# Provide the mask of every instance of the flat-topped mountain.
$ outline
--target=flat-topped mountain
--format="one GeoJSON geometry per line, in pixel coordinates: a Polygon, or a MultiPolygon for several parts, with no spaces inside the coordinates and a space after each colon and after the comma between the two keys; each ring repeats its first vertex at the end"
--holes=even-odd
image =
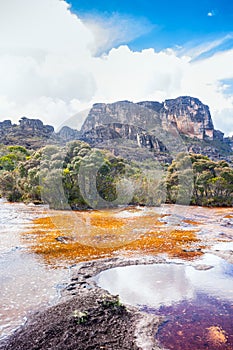
{"type": "Polygon", "coordinates": [[[224,134],[220,130],[215,130],[208,106],[202,103],[199,99],[188,96],[182,96],[175,99],[168,99],[161,103],[154,101],[144,101],[136,103],[125,101],[121,101],[113,103],[98,103],[94,104],[82,126],[81,131],[65,126],[56,134],[52,126],[45,125],[38,119],[29,119],[24,117],[19,121],[19,125],[13,124],[8,119],[0,123],[0,143],[8,145],[16,144],[32,148],[39,148],[48,143],[64,143],[74,140],[84,140],[94,147],[111,150],[116,155],[120,155],[127,158],[142,161],[146,158],[156,159],[161,161],[170,162],[172,150],[176,148],[182,152],[183,145],[191,152],[204,154],[213,159],[224,159],[231,160],[233,141],[232,137],[224,138],[224,134]],[[173,135],[170,139],[168,135],[173,135]]]}
{"type": "Polygon", "coordinates": [[[192,138],[196,137],[200,139],[214,139],[216,135],[214,133],[214,128],[212,120],[208,106],[203,104],[199,99],[193,97],[187,96],[182,96],[175,99],[171,99],[167,100],[160,104],[152,102],[140,102],[139,104],[143,106],[151,109],[156,111],[159,115],[162,121],[167,123],[171,123],[182,133],[192,138]]]}
{"type": "Polygon", "coordinates": [[[208,106],[203,104],[199,99],[188,96],[182,96],[175,99],[166,100],[161,103],[154,101],[143,101],[138,103],[134,103],[127,101],[122,101],[109,104],[102,103],[94,104],[89,113],[81,129],[82,139],[88,142],[95,147],[111,149],[117,155],[120,148],[123,155],[129,158],[128,150],[133,147],[132,141],[136,143],[139,148],[153,151],[157,159],[166,161],[169,160],[168,154],[171,150],[168,143],[168,134],[174,134],[173,140],[182,138],[182,142],[176,145],[173,143],[170,147],[180,147],[181,143],[185,144],[187,149],[194,153],[202,153],[214,159],[226,158],[226,155],[230,154],[233,146],[232,139],[224,139],[224,133],[218,130],[215,130],[208,106]]]}
{"type": "Polygon", "coordinates": [[[187,96],[183,96],[175,99],[166,100],[162,103],[150,101],[145,101],[137,103],[133,103],[128,101],[122,101],[110,104],[106,104],[102,103],[94,104],[87,117],[80,131],[84,133],[96,127],[117,123],[127,124],[136,126],[148,131],[154,128],[157,124],[164,125],[172,124],[180,132],[192,138],[205,139],[212,140],[216,138],[223,139],[223,133],[214,130],[214,128],[210,112],[208,106],[203,104],[199,99],[187,96]]]}

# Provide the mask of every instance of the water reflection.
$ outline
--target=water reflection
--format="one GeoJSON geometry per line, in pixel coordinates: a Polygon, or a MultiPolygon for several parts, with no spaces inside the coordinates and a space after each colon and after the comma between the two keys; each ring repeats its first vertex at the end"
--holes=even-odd
{"type": "Polygon", "coordinates": [[[136,306],[140,306],[143,311],[160,315],[165,316],[166,321],[161,326],[156,336],[158,340],[166,349],[183,350],[233,350],[233,265],[215,256],[207,254],[193,264],[193,266],[187,265],[181,265],[177,263],[135,266],[119,267],[102,272],[95,278],[97,283],[103,288],[109,291],[113,294],[119,294],[121,300],[126,303],[136,306]]]}
{"type": "Polygon", "coordinates": [[[1,283],[0,296],[1,305],[0,314],[0,335],[6,334],[23,322],[25,316],[28,316],[31,310],[34,310],[54,300],[57,295],[56,284],[62,281],[67,275],[67,283],[68,281],[68,273],[61,270],[55,272],[51,270],[47,270],[44,266],[37,263],[33,257],[18,250],[3,254],[0,259],[0,285],[1,283]]]}
{"type": "MultiPolygon", "coordinates": [[[[206,238],[214,244],[220,241],[228,242],[232,237],[232,229],[228,223],[232,216],[232,209],[214,209],[165,205],[159,208],[150,208],[130,207],[126,209],[78,212],[55,212],[39,206],[28,206],[21,204],[10,204],[0,200],[0,281],[1,285],[0,298],[1,309],[0,314],[0,329],[2,333],[6,333],[23,321],[23,316],[36,309],[56,296],[57,291],[66,282],[67,267],[78,262],[106,257],[121,256],[166,254],[167,256],[181,258],[185,260],[200,259],[206,238]]],[[[173,301],[177,302],[183,298],[190,301],[196,293],[196,285],[199,280],[195,276],[195,271],[193,267],[187,267],[185,272],[183,266],[170,264],[177,272],[167,271],[167,267],[162,267],[156,281],[152,281],[153,272],[134,273],[135,283],[139,286],[134,290],[130,289],[128,276],[125,276],[125,292],[130,294],[130,301],[133,295],[138,299],[138,290],[144,291],[145,297],[140,296],[139,303],[145,304],[145,299],[153,301],[153,294],[145,279],[151,281],[155,295],[159,285],[164,285],[164,290],[157,296],[158,304],[165,300],[169,306],[169,295],[173,293],[173,301]],[[176,285],[176,280],[180,282],[172,293],[172,280],[176,285]],[[166,287],[162,281],[166,274],[168,281],[166,287]]],[[[215,276],[205,274],[208,284],[216,275],[219,267],[215,266],[215,276]]],[[[232,270],[229,266],[225,268],[225,275],[232,276],[232,270]]],[[[198,260],[202,264],[208,263],[198,260]]],[[[223,271],[219,268],[219,275],[223,271]]],[[[113,285],[116,280],[112,279],[113,285]]]]}
{"type": "Polygon", "coordinates": [[[45,207],[27,206],[23,204],[10,204],[0,199],[0,298],[0,338],[8,334],[22,323],[32,310],[35,310],[56,299],[57,295],[57,291],[56,284],[63,281],[68,282],[68,270],[61,269],[51,270],[46,265],[38,260],[38,256],[27,251],[28,242],[21,239],[20,234],[27,229],[32,226],[32,220],[45,214],[45,207]]]}
{"type": "Polygon", "coordinates": [[[172,306],[164,306],[157,310],[144,308],[144,311],[166,316],[166,321],[160,328],[157,337],[158,341],[164,345],[166,349],[175,350],[233,350],[233,334],[232,329],[233,311],[232,302],[208,296],[208,295],[200,293],[196,295],[196,298],[190,301],[184,300],[172,306]]]}
{"type": "Polygon", "coordinates": [[[199,293],[204,293],[215,297],[233,301],[233,265],[228,263],[220,258],[212,255],[206,255],[197,265],[198,269],[195,269],[195,266],[174,264],[165,264],[143,265],[120,267],[115,268],[101,272],[96,278],[97,283],[103,288],[114,294],[119,294],[122,301],[134,305],[146,305],[150,307],[158,308],[162,305],[170,305],[185,299],[193,299],[199,293]],[[210,264],[214,265],[213,268],[204,269],[210,264]],[[204,270],[199,270],[202,265],[204,270]]]}

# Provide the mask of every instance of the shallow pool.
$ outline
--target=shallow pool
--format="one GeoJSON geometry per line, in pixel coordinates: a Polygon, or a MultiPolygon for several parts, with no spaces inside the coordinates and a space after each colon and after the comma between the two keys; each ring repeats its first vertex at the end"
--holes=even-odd
{"type": "Polygon", "coordinates": [[[101,272],[96,278],[96,283],[111,293],[119,295],[121,301],[135,306],[139,306],[143,311],[165,316],[166,321],[161,327],[157,336],[157,340],[169,349],[197,350],[206,349],[233,349],[233,265],[213,255],[207,254],[192,265],[171,261],[167,264],[138,265],[114,268],[101,272]]]}

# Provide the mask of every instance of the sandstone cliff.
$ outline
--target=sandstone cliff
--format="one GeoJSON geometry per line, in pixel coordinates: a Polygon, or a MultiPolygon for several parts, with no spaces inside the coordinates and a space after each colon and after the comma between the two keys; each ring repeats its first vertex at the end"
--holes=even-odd
{"type": "Polygon", "coordinates": [[[135,147],[132,142],[136,143],[138,147],[147,149],[155,153],[156,158],[162,155],[163,161],[168,161],[169,156],[173,148],[178,148],[183,146],[182,142],[175,144],[174,139],[185,141],[186,149],[195,153],[202,153],[216,159],[225,158],[223,152],[229,153],[231,151],[230,142],[226,143],[223,148],[224,152],[219,149],[225,140],[222,132],[214,129],[209,107],[196,98],[188,96],[182,96],[175,99],[166,100],[162,103],[154,101],[145,101],[134,103],[127,101],[122,101],[109,104],[99,103],[93,105],[81,129],[81,138],[96,147],[104,147],[109,148],[116,153],[116,148],[126,140],[132,140],[130,147],[128,142],[128,149],[135,147]],[[113,146],[117,139],[120,140],[115,148],[113,146]],[[169,140],[171,133],[173,136],[173,141],[169,140]]]}
{"type": "Polygon", "coordinates": [[[196,137],[202,140],[207,139],[214,140],[214,128],[212,120],[208,106],[203,104],[199,99],[188,96],[182,96],[175,99],[166,100],[161,104],[150,102],[142,102],[141,104],[158,112],[163,123],[170,123],[174,125],[178,130],[180,132],[192,138],[196,137]]]}
{"type": "Polygon", "coordinates": [[[13,124],[8,119],[0,123],[0,143],[21,145],[30,148],[38,148],[43,146],[47,143],[56,143],[61,144],[78,139],[88,142],[91,146],[109,149],[116,155],[120,155],[127,158],[142,161],[148,158],[166,162],[170,162],[174,152],[186,150],[195,153],[201,153],[213,159],[232,159],[233,144],[232,137],[225,138],[222,132],[214,129],[209,107],[196,98],[188,96],[182,96],[175,99],[166,100],[162,103],[154,101],[145,101],[134,103],[127,101],[121,101],[109,104],[99,103],[93,105],[80,131],[65,126],[56,134],[52,126],[45,125],[38,119],[29,119],[24,117],[20,120],[19,125],[13,124]]]}
{"type": "Polygon", "coordinates": [[[159,124],[165,127],[168,125],[172,125],[180,132],[192,138],[197,138],[201,140],[207,139],[212,140],[215,138],[223,139],[223,133],[215,130],[213,124],[210,112],[208,106],[203,104],[199,99],[187,96],[182,96],[175,99],[166,100],[162,103],[151,101],[145,101],[137,103],[132,103],[128,101],[123,101],[110,104],[99,103],[94,105],[90,111],[87,118],[82,127],[81,132],[84,133],[98,126],[108,125],[116,123],[127,124],[142,128],[146,131],[153,129],[159,124]],[[154,112],[149,114],[149,110],[154,112]]]}
{"type": "Polygon", "coordinates": [[[19,121],[19,125],[12,124],[10,120],[6,120],[0,123],[0,143],[7,145],[15,145],[15,144],[24,146],[28,148],[37,148],[41,147],[46,144],[47,140],[53,139],[54,132],[54,128],[49,125],[44,125],[43,122],[38,119],[29,119],[24,117],[19,121]]]}

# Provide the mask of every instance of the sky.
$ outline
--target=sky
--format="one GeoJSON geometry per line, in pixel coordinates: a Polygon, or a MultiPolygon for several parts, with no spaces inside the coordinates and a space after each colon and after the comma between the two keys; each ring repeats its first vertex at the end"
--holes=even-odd
{"type": "Polygon", "coordinates": [[[0,120],[10,119],[16,122],[23,116],[40,119],[45,123],[57,126],[67,123],[76,114],[77,128],[81,126],[85,113],[78,112],[87,111],[95,102],[104,102],[108,103],[120,100],[129,100],[135,102],[144,100],[163,101],[168,98],[175,98],[182,95],[188,95],[199,98],[203,103],[209,105],[215,128],[224,131],[226,135],[233,135],[233,2],[228,0],[164,1],[142,0],[126,1],[106,0],[101,1],[93,0],[0,0],[0,120]]]}

